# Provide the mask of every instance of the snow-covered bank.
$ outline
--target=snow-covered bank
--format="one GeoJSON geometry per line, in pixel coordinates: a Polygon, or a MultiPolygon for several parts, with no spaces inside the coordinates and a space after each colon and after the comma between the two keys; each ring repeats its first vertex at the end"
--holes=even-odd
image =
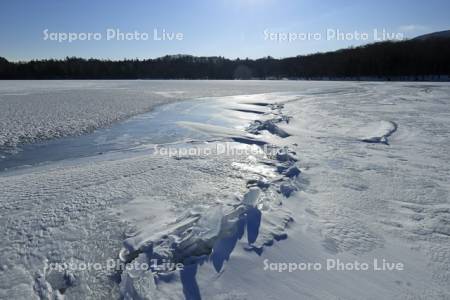
{"type": "MultiPolygon", "coordinates": [[[[289,82],[267,87],[265,94],[244,95],[247,91],[264,90],[265,82],[239,83],[241,95],[211,98],[222,109],[220,117],[230,120],[233,127],[197,122],[185,122],[179,125],[207,133],[210,138],[185,144],[163,146],[215,148],[218,144],[229,143],[233,149],[247,149],[231,154],[197,156],[186,154],[170,157],[161,153],[150,153],[142,146],[131,153],[112,153],[2,173],[0,177],[1,227],[6,229],[0,248],[5,255],[0,258],[0,298],[21,299],[63,297],[70,299],[90,298],[201,299],[445,299],[449,297],[449,183],[449,104],[450,86],[446,84],[289,82]],[[45,263],[104,263],[109,259],[116,259],[129,266],[155,259],[163,266],[165,260],[171,263],[184,263],[184,271],[176,270],[171,264],[168,270],[128,270],[100,269],[51,272],[45,269],[45,263]],[[300,270],[289,272],[275,267],[291,264],[325,263],[337,259],[343,262],[368,262],[372,271],[300,270]],[[388,270],[400,263],[404,270],[388,270]],[[382,270],[373,270],[375,258],[382,270]],[[284,93],[271,93],[280,88],[284,93]]],[[[168,92],[182,88],[175,81],[168,92]]]]}
{"type": "Polygon", "coordinates": [[[449,188],[448,177],[450,173],[448,148],[450,141],[449,131],[450,125],[449,97],[450,89],[448,85],[422,86],[395,84],[382,87],[363,83],[352,91],[343,89],[337,93],[304,94],[300,100],[286,103],[285,108],[293,117],[289,123],[281,126],[292,136],[279,141],[290,145],[295,142],[302,174],[299,178],[305,183],[301,191],[283,203],[295,218],[288,231],[288,239],[265,250],[260,256],[249,257],[238,245],[221,277],[214,277],[207,267],[198,269],[197,278],[205,299],[277,299],[281,297],[288,299],[444,299],[450,298],[449,188]],[[265,269],[265,262],[278,263],[320,263],[325,266],[327,260],[338,260],[348,263],[367,262],[370,270],[366,271],[306,270],[293,272],[265,269]],[[361,136],[380,137],[393,130],[391,126],[382,120],[393,120],[399,127],[391,134],[389,146],[378,144],[367,144],[361,141],[361,136]],[[383,259],[390,263],[402,263],[405,270],[374,270],[374,261],[383,259]]]}

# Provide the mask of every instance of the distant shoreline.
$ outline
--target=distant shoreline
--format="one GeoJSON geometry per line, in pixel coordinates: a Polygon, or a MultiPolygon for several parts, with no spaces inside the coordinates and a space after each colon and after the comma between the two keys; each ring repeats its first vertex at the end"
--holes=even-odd
{"type": "Polygon", "coordinates": [[[73,57],[68,57],[63,60],[48,59],[44,60],[33,60],[26,62],[10,62],[4,58],[0,57],[0,79],[161,79],[213,79],[218,80],[241,79],[291,79],[316,80],[403,81],[450,81],[450,38],[442,37],[435,38],[380,42],[357,47],[322,53],[277,59],[270,56],[258,59],[230,59],[223,57],[200,57],[188,55],[169,55],[154,59],[140,60],[136,59],[112,60],[88,59],[73,57]]]}
{"type": "Polygon", "coordinates": [[[336,82],[340,81],[345,82],[413,82],[421,83],[419,82],[430,83],[434,82],[439,83],[443,83],[450,82],[450,76],[444,76],[440,79],[436,79],[433,75],[433,78],[429,79],[418,79],[418,80],[410,78],[411,79],[399,78],[366,78],[362,79],[350,78],[325,78],[321,79],[317,78],[308,79],[300,78],[266,79],[262,78],[240,79],[191,79],[188,78],[184,79],[183,78],[171,79],[159,78],[161,79],[153,78],[136,78],[132,79],[128,78],[116,78],[112,79],[108,78],[48,78],[26,79],[28,78],[20,79],[0,79],[0,81],[142,81],[211,81],[281,81],[324,81],[336,82]]]}

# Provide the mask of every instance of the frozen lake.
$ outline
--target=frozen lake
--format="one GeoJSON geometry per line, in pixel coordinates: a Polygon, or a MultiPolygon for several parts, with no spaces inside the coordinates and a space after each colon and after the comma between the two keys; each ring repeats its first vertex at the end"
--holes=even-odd
{"type": "Polygon", "coordinates": [[[31,299],[65,298],[182,299],[363,299],[376,297],[385,299],[450,298],[450,205],[449,201],[450,85],[430,83],[317,82],[277,81],[0,81],[0,225],[4,232],[0,245],[3,255],[0,259],[0,298],[31,299]],[[325,270],[328,260],[367,263],[370,270],[325,270]],[[281,266],[307,264],[321,264],[322,270],[280,270],[281,266]],[[155,147],[180,150],[176,155],[155,151],[155,147]],[[133,265],[155,262],[155,266],[135,270],[133,265]],[[112,260],[128,268],[119,270],[107,264],[112,260]],[[384,270],[374,270],[374,260],[383,263],[384,270]],[[224,153],[213,152],[224,145],[231,151],[224,153]],[[51,269],[65,264],[72,263],[75,268],[51,269]],[[402,264],[403,270],[389,270],[390,265],[402,264]],[[87,264],[99,264],[98,268],[81,268],[87,264]]]}
{"type": "Polygon", "coordinates": [[[175,85],[167,81],[34,81],[9,81],[0,83],[0,104],[2,108],[0,115],[0,170],[71,158],[93,155],[114,150],[122,150],[147,143],[167,143],[199,137],[197,133],[177,125],[178,121],[199,121],[212,124],[223,125],[226,120],[220,117],[220,113],[211,97],[242,94],[247,92],[290,91],[293,86],[285,83],[253,81],[245,85],[241,82],[214,81],[210,82],[198,81],[177,81],[175,85]],[[158,105],[180,101],[185,101],[162,107],[158,105]],[[147,112],[153,108],[157,107],[155,111],[147,112]],[[127,118],[139,114],[133,118],[127,118]],[[121,120],[127,121],[115,123],[121,120]]]}

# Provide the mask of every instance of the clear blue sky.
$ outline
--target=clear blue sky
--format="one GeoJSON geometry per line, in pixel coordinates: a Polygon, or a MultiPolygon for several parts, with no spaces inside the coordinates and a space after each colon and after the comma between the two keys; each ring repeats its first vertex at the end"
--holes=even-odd
{"type": "Polygon", "coordinates": [[[163,0],[159,1],[145,0],[130,1],[98,0],[3,0],[0,5],[0,55],[14,61],[45,58],[62,58],[68,56],[120,59],[125,58],[151,58],[169,54],[191,54],[195,55],[256,58],[266,56],[283,57],[330,50],[367,43],[361,40],[329,40],[325,38],[327,29],[338,30],[345,33],[357,31],[370,33],[369,37],[373,39],[373,29],[385,30],[411,37],[429,32],[450,29],[450,1],[446,0],[351,1],[311,0],[163,0]],[[103,35],[101,41],[77,41],[70,43],[44,40],[44,29],[50,32],[99,32],[103,35]],[[106,41],[106,28],[117,28],[124,32],[129,31],[150,32],[150,38],[146,41],[106,41]],[[271,33],[322,33],[322,40],[283,42],[265,39],[264,31],[271,33]],[[153,41],[153,31],[156,27],[159,31],[178,32],[183,33],[183,41],[153,41]]]}

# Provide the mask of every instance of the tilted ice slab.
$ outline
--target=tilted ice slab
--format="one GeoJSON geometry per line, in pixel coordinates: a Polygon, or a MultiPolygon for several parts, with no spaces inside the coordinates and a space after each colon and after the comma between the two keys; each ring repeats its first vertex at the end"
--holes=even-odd
{"type": "Polygon", "coordinates": [[[184,126],[194,130],[196,130],[210,134],[218,138],[225,138],[239,142],[254,145],[263,145],[268,143],[268,142],[255,135],[242,131],[236,129],[232,129],[225,127],[200,123],[192,122],[177,122],[182,126],[184,126]]]}
{"type": "MultiPolygon", "coordinates": [[[[246,249],[261,254],[264,246],[271,246],[275,240],[281,240],[287,237],[285,230],[288,224],[293,220],[291,214],[282,208],[282,198],[291,196],[297,190],[296,179],[301,173],[296,165],[297,159],[294,153],[286,148],[282,148],[272,157],[252,158],[256,165],[250,165],[240,162],[232,162],[233,166],[244,174],[255,174],[246,178],[248,190],[244,195],[236,197],[234,202],[210,208],[206,210],[197,210],[189,211],[180,218],[162,228],[158,228],[151,224],[125,240],[123,248],[119,256],[124,263],[132,265],[138,262],[150,263],[155,260],[163,264],[168,261],[172,263],[182,263],[189,268],[206,260],[212,262],[216,272],[220,272],[223,266],[224,261],[228,260],[238,240],[242,239],[245,231],[247,239],[246,249]]],[[[129,269],[120,274],[121,278],[120,289],[123,298],[140,298],[149,297],[164,298],[158,291],[157,286],[150,286],[144,283],[148,280],[158,281],[161,276],[166,277],[177,270],[167,270],[163,271],[151,269],[138,272],[129,269]]],[[[249,144],[248,133],[210,125],[183,122],[183,125],[212,133],[217,137],[230,138],[241,143],[249,144]]],[[[190,293],[196,291],[190,291],[191,287],[187,284],[185,295],[188,299],[190,293]]],[[[189,277],[190,281],[195,281],[195,277],[189,277]]],[[[277,105],[271,109],[280,109],[277,105]]],[[[247,113],[252,113],[250,109],[247,113]]]]}
{"type": "Polygon", "coordinates": [[[362,141],[368,143],[379,143],[388,145],[388,139],[391,135],[397,131],[398,127],[397,123],[390,121],[380,121],[382,122],[372,124],[371,125],[360,130],[367,133],[367,137],[362,138],[362,141]]]}

